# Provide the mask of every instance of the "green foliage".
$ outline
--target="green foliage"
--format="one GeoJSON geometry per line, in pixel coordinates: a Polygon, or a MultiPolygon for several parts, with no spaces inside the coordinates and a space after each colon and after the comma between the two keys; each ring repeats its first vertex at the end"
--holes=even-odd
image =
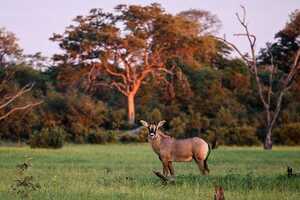
{"type": "Polygon", "coordinates": [[[162,120],[163,118],[162,119],[162,114],[158,108],[154,108],[156,109],[153,109],[151,113],[149,113],[149,119],[147,120],[154,122],[158,122],[162,120]]]}
{"type": "Polygon", "coordinates": [[[135,134],[126,132],[118,136],[118,140],[122,143],[134,143],[139,142],[139,136],[135,134]]]}
{"type": "Polygon", "coordinates": [[[96,129],[105,124],[108,113],[107,107],[104,103],[100,101],[96,101],[89,96],[83,94],[76,91],[70,91],[66,94],[56,93],[49,93],[47,96],[47,100],[43,106],[44,106],[42,113],[43,117],[45,120],[41,122],[41,127],[63,126],[68,133],[67,138],[65,139],[78,143],[84,143],[90,129],[96,129]]]}
{"type": "Polygon", "coordinates": [[[257,137],[255,128],[247,126],[242,126],[240,127],[231,127],[225,128],[227,127],[219,128],[217,131],[217,135],[218,143],[228,145],[245,145],[249,146],[254,145],[258,145],[260,142],[257,137]]]}
{"type": "Polygon", "coordinates": [[[300,143],[300,123],[298,122],[294,123],[291,123],[287,124],[275,129],[274,132],[274,141],[276,144],[285,145],[299,145],[300,143]]]}
{"type": "Polygon", "coordinates": [[[221,108],[216,115],[215,121],[215,125],[218,126],[225,126],[229,127],[234,126],[237,124],[237,118],[233,116],[233,115],[230,110],[223,107],[221,107],[221,108]]]}
{"type": "MultiPolygon", "coordinates": [[[[73,26],[68,27],[63,34],[53,36],[52,40],[57,41],[64,50],[63,54],[54,56],[55,61],[70,61],[77,56],[80,62],[72,62],[57,66],[51,66],[44,71],[39,71],[30,63],[17,60],[22,64],[9,63],[5,56],[5,67],[0,67],[0,106],[9,97],[14,95],[20,88],[28,83],[35,82],[32,90],[0,110],[0,117],[11,109],[28,102],[43,101],[40,106],[21,112],[17,112],[0,122],[0,140],[19,142],[28,142],[39,145],[48,145],[53,127],[60,127],[66,131],[63,135],[66,142],[75,143],[110,143],[116,140],[127,142],[131,141],[147,142],[147,129],[141,129],[137,135],[126,133],[121,135],[117,132],[139,127],[138,120],[142,119],[152,122],[167,120],[164,130],[176,138],[182,138],[198,136],[212,140],[216,129],[220,144],[239,145],[255,145],[264,138],[263,128],[265,119],[263,109],[257,92],[255,83],[243,61],[229,56],[230,48],[223,43],[216,41],[208,35],[203,35],[203,28],[211,28],[218,24],[217,18],[208,12],[196,10],[185,11],[177,15],[169,15],[158,3],[147,6],[123,5],[116,6],[115,13],[106,13],[99,9],[94,9],[86,16],[78,16],[73,26]],[[135,97],[136,107],[136,125],[127,124],[127,102],[123,94],[108,87],[87,87],[86,78],[92,68],[88,61],[95,58],[110,61],[117,57],[128,56],[115,54],[122,51],[106,51],[104,45],[109,47],[116,46],[128,50],[128,55],[143,61],[143,52],[149,52],[148,59],[156,67],[158,62],[169,69],[176,67],[171,77],[160,72],[151,73],[141,82],[149,84],[142,84],[135,97]],[[200,26],[206,23],[203,19],[209,19],[212,26],[200,26]],[[146,42],[151,41],[151,49],[146,42]],[[102,23],[94,24],[95,20],[102,23]],[[143,29],[149,26],[151,30],[143,29]]],[[[280,82],[290,65],[295,52],[299,49],[299,11],[295,11],[284,28],[276,34],[276,41],[269,46],[279,68],[278,74],[273,77],[274,92],[271,97],[276,97],[280,82]]],[[[300,93],[299,80],[295,79],[297,83],[287,92],[282,105],[282,109],[274,131],[274,139],[277,144],[288,145],[299,144],[297,131],[300,120],[300,93]]],[[[97,77],[89,77],[96,81],[109,83],[121,81],[121,76],[113,77],[97,62],[97,77]]],[[[16,58],[21,54],[21,49],[16,45],[14,35],[9,32],[12,56],[16,58]]],[[[258,62],[264,66],[270,64],[269,49],[261,50],[258,62]]],[[[262,67],[259,74],[264,84],[268,85],[269,72],[262,67]]],[[[126,70],[108,62],[110,70],[124,75],[126,70]]],[[[135,73],[140,73],[147,68],[142,62],[137,65],[133,64],[135,73]]],[[[274,107],[276,102],[271,99],[271,106],[274,107]]],[[[0,29],[0,34],[6,33],[5,29],[0,29]]],[[[127,88],[134,88],[129,84],[127,88]]],[[[126,81],[132,83],[136,81],[126,81]]]]}
{"type": "Polygon", "coordinates": [[[99,144],[112,143],[116,142],[116,135],[117,135],[114,131],[96,130],[92,130],[94,131],[90,132],[87,138],[88,143],[95,144],[99,144]]]}
{"type": "Polygon", "coordinates": [[[275,35],[275,42],[271,43],[267,43],[267,47],[262,49],[260,53],[259,60],[262,64],[271,64],[271,54],[274,63],[279,69],[286,73],[290,68],[293,62],[295,54],[300,47],[299,43],[300,29],[299,30],[300,22],[300,10],[295,10],[290,16],[288,23],[286,23],[285,27],[279,31],[275,35]]]}
{"type": "Polygon", "coordinates": [[[39,132],[35,132],[31,137],[29,143],[32,149],[33,148],[62,148],[62,147],[64,143],[64,139],[66,135],[66,133],[64,129],[60,127],[55,127],[51,128],[44,128],[39,132]]]}
{"type": "Polygon", "coordinates": [[[142,127],[138,133],[138,141],[141,142],[147,142],[148,140],[148,132],[149,132],[147,128],[146,127],[142,127]]]}
{"type": "Polygon", "coordinates": [[[126,121],[127,111],[124,109],[115,109],[110,111],[111,115],[110,120],[111,118],[112,128],[114,129],[118,129],[126,124],[128,122],[126,121]]]}
{"type": "Polygon", "coordinates": [[[185,131],[187,127],[187,121],[186,117],[188,116],[182,115],[184,116],[180,116],[173,118],[170,122],[170,127],[171,127],[170,131],[172,136],[177,137],[179,138],[184,137],[185,131]]]}
{"type": "Polygon", "coordinates": [[[41,73],[41,72],[34,69],[30,66],[22,65],[18,66],[16,66],[15,71],[14,77],[16,82],[20,85],[23,86],[30,83],[34,83],[35,90],[33,91],[34,95],[39,96],[46,94],[46,93],[48,89],[47,81],[48,81],[47,76],[45,73],[41,73]],[[38,94],[38,93],[42,93],[43,94],[38,94]]]}
{"type": "Polygon", "coordinates": [[[11,32],[2,27],[0,27],[0,68],[4,68],[12,64],[18,59],[22,56],[23,52],[17,41],[18,40],[14,33],[11,32]]]}

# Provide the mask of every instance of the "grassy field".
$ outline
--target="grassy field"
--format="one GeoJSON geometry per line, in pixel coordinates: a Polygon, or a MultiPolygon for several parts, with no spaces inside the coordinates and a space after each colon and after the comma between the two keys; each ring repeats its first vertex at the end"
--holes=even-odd
{"type": "Polygon", "coordinates": [[[182,199],[186,200],[193,199],[213,199],[214,185],[224,186],[226,200],[258,199],[281,199],[300,199],[300,177],[286,178],[286,165],[292,166],[300,171],[300,147],[275,147],[273,151],[264,151],[259,147],[247,147],[243,148],[235,147],[222,147],[212,152],[209,161],[209,165],[211,172],[209,176],[202,176],[194,163],[175,163],[176,184],[163,186],[158,178],[153,175],[152,170],[161,170],[161,163],[147,144],[129,145],[116,145],[69,145],[59,150],[33,149],[26,147],[0,147],[0,200],[17,199],[15,195],[10,192],[10,187],[16,178],[16,165],[23,162],[26,155],[32,158],[32,167],[29,172],[41,186],[40,190],[32,193],[32,199],[42,200],[47,199],[59,200],[64,199],[74,200],[97,199],[147,199],[151,200],[164,199],[182,199]]]}

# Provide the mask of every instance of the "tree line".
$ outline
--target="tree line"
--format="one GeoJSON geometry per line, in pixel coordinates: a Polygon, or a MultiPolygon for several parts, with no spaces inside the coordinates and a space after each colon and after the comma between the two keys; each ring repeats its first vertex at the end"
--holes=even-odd
{"type": "Polygon", "coordinates": [[[300,57],[299,49],[300,25],[300,14],[297,10],[291,14],[285,26],[275,34],[274,42],[268,44],[257,53],[255,48],[256,36],[248,28],[245,8],[236,18],[245,32],[236,34],[249,40],[249,54],[245,54],[239,50],[238,45],[216,36],[222,21],[208,11],[192,9],[174,15],[167,12],[157,3],[146,6],[130,5],[118,5],[113,12],[106,12],[101,9],[92,9],[88,14],[77,16],[63,33],[55,34],[49,39],[58,44],[63,51],[48,60],[39,53],[32,55],[25,55],[14,34],[4,29],[0,29],[0,93],[1,97],[0,112],[0,139],[21,142],[41,142],[47,137],[52,142],[61,138],[67,141],[76,143],[114,141],[114,136],[122,141],[145,141],[145,130],[140,130],[139,136],[126,135],[125,131],[139,126],[137,120],[142,119],[155,122],[163,119],[167,120],[166,131],[173,136],[180,138],[198,136],[212,140],[217,138],[220,144],[235,145],[256,145],[264,142],[265,149],[272,149],[272,143],[294,145],[300,143],[299,102],[299,85],[298,80],[300,57]],[[234,51],[238,52],[238,57],[231,56],[234,51]]]}

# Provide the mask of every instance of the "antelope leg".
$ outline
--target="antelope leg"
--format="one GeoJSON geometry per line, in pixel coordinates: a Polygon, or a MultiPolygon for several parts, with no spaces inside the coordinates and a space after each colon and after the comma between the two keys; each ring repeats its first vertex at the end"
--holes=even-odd
{"type": "Polygon", "coordinates": [[[163,167],[163,175],[167,177],[169,173],[168,162],[169,161],[162,161],[163,167]]]}
{"type": "Polygon", "coordinates": [[[195,162],[197,163],[199,170],[203,173],[201,174],[206,175],[206,171],[204,161],[203,160],[199,160],[195,159],[195,162]]]}
{"type": "Polygon", "coordinates": [[[175,173],[174,168],[173,168],[171,160],[168,164],[168,168],[172,177],[173,175],[174,177],[175,173]]]}

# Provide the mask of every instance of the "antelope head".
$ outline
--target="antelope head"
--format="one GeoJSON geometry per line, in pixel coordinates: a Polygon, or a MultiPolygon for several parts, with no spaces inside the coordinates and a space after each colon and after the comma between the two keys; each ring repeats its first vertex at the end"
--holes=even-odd
{"type": "Polygon", "coordinates": [[[153,140],[157,138],[158,136],[158,129],[164,125],[166,121],[164,120],[160,121],[157,125],[154,123],[149,123],[143,120],[140,120],[141,124],[148,129],[148,137],[153,140]]]}

